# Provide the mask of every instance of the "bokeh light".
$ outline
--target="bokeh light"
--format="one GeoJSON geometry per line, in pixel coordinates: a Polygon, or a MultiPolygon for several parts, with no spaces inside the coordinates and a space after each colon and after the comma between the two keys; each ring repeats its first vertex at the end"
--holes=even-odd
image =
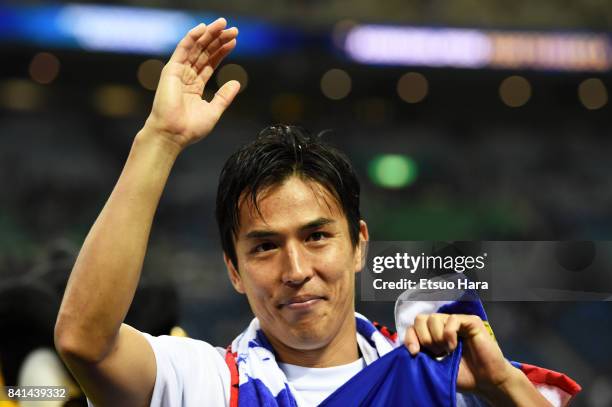
{"type": "Polygon", "coordinates": [[[346,71],[339,69],[331,69],[323,74],[320,82],[322,93],[328,98],[334,100],[340,100],[346,97],[350,93],[352,84],[351,78],[346,71]]]}
{"type": "Polygon", "coordinates": [[[401,76],[397,84],[397,93],[401,99],[408,103],[417,103],[422,101],[428,95],[429,85],[425,76],[416,72],[409,72],[401,76]]]}
{"type": "Polygon", "coordinates": [[[138,96],[135,90],[128,86],[111,84],[113,85],[103,85],[94,91],[93,98],[94,105],[99,112],[105,116],[116,117],[127,116],[132,114],[135,112],[138,105],[138,96]]]}
{"type": "Polygon", "coordinates": [[[408,156],[396,154],[383,154],[373,158],[369,164],[368,171],[370,178],[375,184],[386,188],[395,189],[402,188],[410,185],[416,180],[418,172],[416,162],[408,156]]]}
{"type": "Polygon", "coordinates": [[[216,84],[220,87],[227,82],[231,80],[237,80],[240,84],[240,92],[243,92],[246,88],[248,84],[248,75],[246,70],[241,66],[237,64],[226,64],[217,72],[216,79],[216,84]]]}
{"type": "Polygon", "coordinates": [[[157,87],[162,70],[164,66],[164,62],[160,60],[156,59],[148,59],[140,64],[137,71],[137,77],[138,81],[143,88],[153,91],[157,89],[157,87]]]}
{"type": "Polygon", "coordinates": [[[515,75],[516,76],[511,76],[503,80],[499,88],[499,95],[503,103],[510,107],[519,107],[525,105],[531,97],[532,92],[530,83],[524,77],[515,75]]]}
{"type": "Polygon", "coordinates": [[[607,104],[608,100],[608,92],[603,82],[597,78],[591,78],[583,81],[578,88],[578,94],[580,102],[582,103],[584,107],[590,110],[596,110],[601,108],[607,104]]]}
{"type": "Polygon", "coordinates": [[[170,336],[179,337],[188,337],[188,336],[187,332],[181,327],[179,326],[176,326],[172,327],[170,332],[170,336]]]}
{"type": "Polygon", "coordinates": [[[32,110],[40,107],[43,102],[44,98],[42,87],[28,80],[16,79],[9,79],[0,83],[0,106],[8,109],[19,110],[32,110]]]}
{"type": "Polygon", "coordinates": [[[40,52],[33,57],[29,65],[29,73],[31,78],[36,82],[42,84],[49,84],[57,78],[60,68],[60,62],[56,56],[47,52],[40,52]]]}

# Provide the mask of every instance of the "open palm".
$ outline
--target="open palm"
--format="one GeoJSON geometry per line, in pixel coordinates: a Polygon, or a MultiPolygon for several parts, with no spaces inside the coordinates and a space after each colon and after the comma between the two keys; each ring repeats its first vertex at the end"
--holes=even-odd
{"type": "Polygon", "coordinates": [[[192,29],[179,43],[169,61],[162,70],[151,113],[146,125],[167,137],[182,148],[207,136],[239,91],[240,86],[237,81],[229,81],[220,88],[210,102],[203,100],[202,96],[205,87],[219,63],[235,48],[238,31],[236,28],[225,29],[226,19],[220,18],[209,25],[201,24],[192,29]]]}

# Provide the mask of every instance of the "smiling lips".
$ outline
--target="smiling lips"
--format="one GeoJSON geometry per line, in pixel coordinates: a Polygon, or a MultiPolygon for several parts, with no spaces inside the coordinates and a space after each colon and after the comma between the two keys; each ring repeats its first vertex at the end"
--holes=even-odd
{"type": "Polygon", "coordinates": [[[280,304],[281,308],[285,307],[289,309],[298,310],[306,310],[310,308],[326,298],[321,296],[311,295],[302,295],[293,297],[280,304]]]}

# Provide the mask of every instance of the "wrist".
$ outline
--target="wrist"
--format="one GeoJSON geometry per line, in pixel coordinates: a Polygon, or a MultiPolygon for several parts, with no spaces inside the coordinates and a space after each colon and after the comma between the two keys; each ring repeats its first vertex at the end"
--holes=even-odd
{"type": "Polygon", "coordinates": [[[547,406],[549,405],[525,375],[520,370],[515,368],[508,363],[509,368],[508,375],[506,379],[481,389],[480,394],[483,397],[492,405],[499,406],[547,406]]]}
{"type": "Polygon", "coordinates": [[[139,146],[146,146],[154,149],[171,159],[176,159],[183,149],[181,145],[165,134],[161,131],[155,129],[145,124],[145,126],[137,133],[133,143],[134,147],[139,146]]]}
{"type": "Polygon", "coordinates": [[[515,389],[521,385],[522,378],[517,374],[521,373],[513,367],[511,367],[508,374],[506,379],[497,383],[491,384],[487,388],[483,389],[483,394],[488,398],[492,399],[496,399],[500,401],[505,399],[515,391],[515,389]]]}

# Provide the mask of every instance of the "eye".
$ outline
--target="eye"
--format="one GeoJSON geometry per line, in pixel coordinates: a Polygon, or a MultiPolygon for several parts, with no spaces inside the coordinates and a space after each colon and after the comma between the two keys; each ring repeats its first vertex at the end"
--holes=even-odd
{"type": "Polygon", "coordinates": [[[274,243],[270,242],[264,242],[254,247],[253,252],[259,253],[271,250],[272,250],[277,247],[276,246],[274,243]]]}
{"type": "Polygon", "coordinates": [[[310,235],[307,240],[312,241],[319,241],[323,240],[326,236],[327,235],[323,232],[317,231],[319,232],[315,232],[310,235]]]}

